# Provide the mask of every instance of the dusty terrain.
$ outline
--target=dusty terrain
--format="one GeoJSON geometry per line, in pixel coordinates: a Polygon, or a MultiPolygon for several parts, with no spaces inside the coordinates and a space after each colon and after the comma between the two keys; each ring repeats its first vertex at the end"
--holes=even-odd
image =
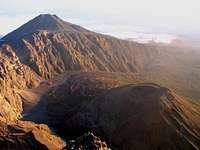
{"type": "Polygon", "coordinates": [[[194,149],[198,150],[200,146],[200,107],[199,103],[200,95],[200,69],[199,52],[178,47],[164,46],[153,44],[143,44],[122,40],[109,36],[96,33],[85,29],[81,27],[64,21],[54,15],[45,14],[38,16],[1,39],[0,44],[0,143],[1,149],[36,149],[37,146],[41,149],[70,149],[74,147],[83,149],[89,147],[96,149],[134,149],[138,150],[147,149],[194,149]]]}

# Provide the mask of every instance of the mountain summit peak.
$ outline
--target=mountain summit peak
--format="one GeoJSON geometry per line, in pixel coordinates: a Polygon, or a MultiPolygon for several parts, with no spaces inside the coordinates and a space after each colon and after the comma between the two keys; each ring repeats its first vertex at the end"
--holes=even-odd
{"type": "Polygon", "coordinates": [[[48,14],[41,14],[39,15],[23,25],[14,31],[8,34],[4,37],[3,36],[3,40],[10,40],[23,37],[23,36],[28,34],[35,33],[35,32],[45,30],[51,32],[66,32],[64,31],[71,32],[86,32],[87,30],[77,25],[72,24],[68,22],[66,22],[61,19],[56,15],[48,14]]]}
{"type": "Polygon", "coordinates": [[[57,15],[53,14],[41,14],[36,17],[57,17],[57,15]]]}
{"type": "Polygon", "coordinates": [[[47,20],[51,20],[57,22],[59,20],[61,20],[57,15],[53,14],[41,14],[37,16],[32,20],[36,19],[34,20],[38,19],[39,20],[44,20],[42,21],[49,19],[47,20]]]}

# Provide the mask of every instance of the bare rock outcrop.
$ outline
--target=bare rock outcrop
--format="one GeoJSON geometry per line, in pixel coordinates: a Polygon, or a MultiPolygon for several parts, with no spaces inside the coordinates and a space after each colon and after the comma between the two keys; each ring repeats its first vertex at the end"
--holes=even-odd
{"type": "Polygon", "coordinates": [[[44,150],[60,150],[65,146],[65,142],[60,138],[53,134],[46,125],[42,125],[35,124],[31,122],[22,121],[18,121],[14,123],[5,123],[1,121],[0,124],[0,142],[1,150],[11,150],[9,149],[16,150],[20,149],[23,150],[28,150],[26,149],[35,150],[39,149],[44,150]]]}
{"type": "Polygon", "coordinates": [[[67,142],[67,146],[64,148],[62,149],[65,150],[87,150],[85,149],[92,150],[111,150],[111,149],[107,147],[106,143],[101,141],[101,139],[97,137],[92,133],[88,132],[89,133],[86,133],[79,137],[74,140],[71,140],[67,142]]]}
{"type": "Polygon", "coordinates": [[[20,117],[22,111],[23,111],[21,98],[15,90],[22,89],[30,88],[38,85],[40,78],[35,72],[25,65],[23,65],[20,61],[18,57],[9,45],[2,45],[0,48],[0,104],[1,102],[0,109],[0,118],[5,120],[7,121],[11,121],[15,120],[20,117]]]}

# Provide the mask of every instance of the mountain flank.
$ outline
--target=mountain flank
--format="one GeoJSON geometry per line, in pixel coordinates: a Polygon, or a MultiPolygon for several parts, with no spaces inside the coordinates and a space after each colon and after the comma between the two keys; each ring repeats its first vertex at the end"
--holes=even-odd
{"type": "Polygon", "coordinates": [[[183,95],[194,101],[198,101],[200,98],[199,91],[200,93],[200,83],[195,81],[200,80],[200,73],[199,68],[200,62],[198,57],[199,53],[198,51],[193,51],[186,48],[178,48],[171,46],[164,46],[148,44],[142,44],[118,39],[111,36],[102,35],[85,29],[79,26],[66,22],[54,15],[47,14],[43,14],[38,16],[14,31],[5,36],[0,44],[0,47],[7,44],[19,59],[20,63],[28,67],[41,77],[47,79],[51,78],[56,75],[61,74],[67,71],[99,71],[114,72],[135,73],[140,74],[144,81],[155,82],[171,89],[175,89],[178,94],[183,95]]]}
{"type": "MultiPolygon", "coordinates": [[[[46,103],[45,110],[43,115],[47,118],[45,123],[49,124],[61,136],[66,139],[74,138],[88,131],[94,132],[107,142],[112,149],[137,149],[178,149],[198,149],[200,145],[200,129],[199,114],[200,107],[198,104],[192,103],[168,89],[152,83],[134,84],[126,84],[123,75],[116,80],[111,78],[111,74],[105,73],[72,73],[65,81],[60,84],[53,87],[44,95],[43,99],[46,103]]],[[[136,81],[134,76],[129,78],[129,83],[133,83],[136,81]]],[[[37,120],[37,116],[35,122],[41,122],[41,120],[37,120]]]]}
{"type": "Polygon", "coordinates": [[[199,103],[200,95],[200,69],[199,52],[183,48],[171,46],[164,46],[153,44],[141,44],[134,42],[119,39],[114,37],[93,32],[86,29],[80,26],[64,21],[55,15],[45,14],[41,14],[20,27],[14,31],[4,36],[0,41],[0,145],[1,149],[47,149],[54,150],[89,149],[106,150],[110,149],[123,150],[156,150],[154,149],[173,150],[179,149],[186,150],[199,150],[200,144],[200,107],[199,103]]]}
{"type": "Polygon", "coordinates": [[[87,30],[81,27],[74,24],[69,23],[62,20],[58,17],[55,15],[46,14],[42,14],[36,17],[32,20],[23,25],[14,31],[8,34],[1,39],[6,40],[14,40],[20,38],[21,38],[26,35],[36,32],[41,31],[49,31],[54,32],[58,31],[62,32],[66,31],[73,32],[87,32],[87,30]]]}

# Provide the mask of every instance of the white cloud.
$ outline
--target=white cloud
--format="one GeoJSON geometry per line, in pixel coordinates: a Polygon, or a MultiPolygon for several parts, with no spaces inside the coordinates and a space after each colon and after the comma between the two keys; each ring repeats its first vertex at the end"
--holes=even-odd
{"type": "Polygon", "coordinates": [[[96,32],[114,36],[123,39],[127,39],[135,41],[142,43],[147,43],[153,40],[154,42],[163,43],[169,43],[173,40],[177,38],[177,36],[173,34],[168,34],[167,32],[161,31],[163,32],[158,32],[154,31],[154,29],[141,26],[135,26],[120,24],[104,23],[100,21],[87,20],[89,21],[77,19],[72,18],[68,18],[68,21],[73,23],[78,24],[93,31],[97,31],[96,32]]]}
{"type": "Polygon", "coordinates": [[[17,0],[0,0],[1,9],[0,10],[0,34],[5,34],[13,30],[20,25],[24,23],[35,16],[41,13],[54,13],[64,18],[69,21],[83,25],[86,27],[105,33],[112,33],[118,36],[122,37],[129,36],[133,36],[132,34],[136,32],[144,33],[145,32],[157,32],[160,34],[166,34],[173,33],[171,34],[188,33],[200,33],[200,10],[199,8],[200,4],[200,0],[17,0]]]}

